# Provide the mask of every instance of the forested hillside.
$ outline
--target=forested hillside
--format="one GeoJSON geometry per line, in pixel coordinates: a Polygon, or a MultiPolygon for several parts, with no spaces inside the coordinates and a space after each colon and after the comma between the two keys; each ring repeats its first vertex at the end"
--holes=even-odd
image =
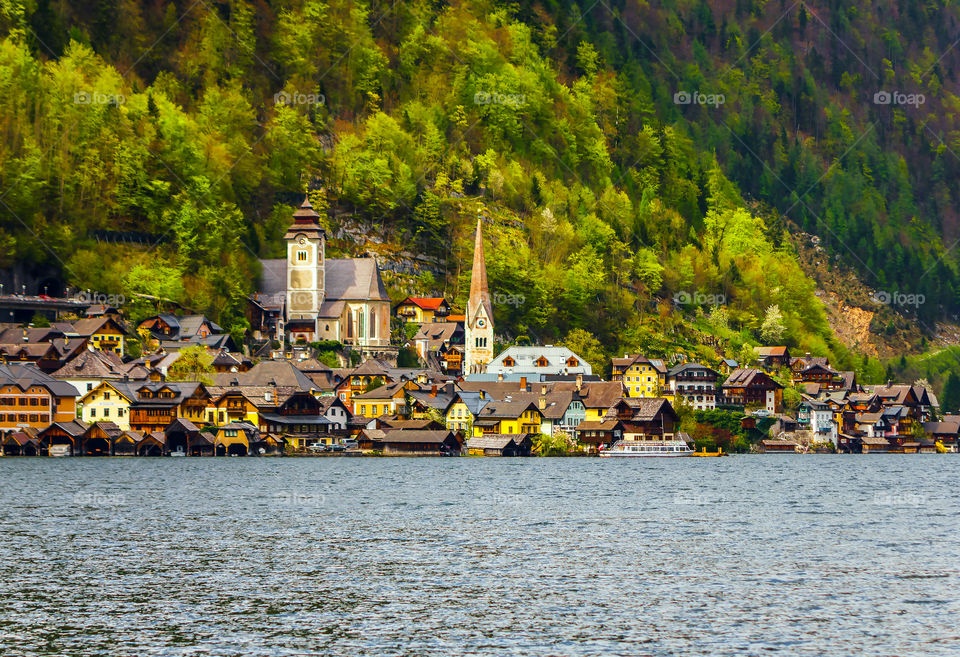
{"type": "MultiPolygon", "coordinates": [[[[607,1],[580,6],[564,2],[351,2],[347,0],[22,1],[0,2],[0,268],[56,262],[64,283],[109,293],[160,295],[216,317],[228,328],[242,331],[244,300],[258,275],[256,257],[275,256],[293,204],[309,188],[316,205],[328,208],[332,232],[343,222],[360,222],[389,243],[441,259],[447,277],[427,273],[393,292],[445,293],[463,305],[476,216],[484,216],[498,335],[505,341],[567,341],[595,359],[621,351],[739,354],[749,343],[782,341],[802,350],[833,354],[839,365],[859,363],[834,339],[812,281],[800,269],[788,236],[791,229],[814,233],[872,287],[890,295],[921,294],[925,302],[896,308],[924,326],[956,312],[958,213],[959,99],[950,92],[960,58],[954,43],[959,9],[947,2],[607,1]],[[101,230],[149,234],[147,245],[104,244],[101,230]]],[[[358,247],[342,239],[333,246],[349,252],[358,247]]]]}

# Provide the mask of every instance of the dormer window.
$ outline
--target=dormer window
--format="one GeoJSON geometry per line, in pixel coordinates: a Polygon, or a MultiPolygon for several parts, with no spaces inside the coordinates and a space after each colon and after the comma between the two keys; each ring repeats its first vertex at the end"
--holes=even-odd
{"type": "Polygon", "coordinates": [[[575,357],[571,357],[566,361],[566,365],[569,367],[578,367],[580,363],[579,362],[575,357]]]}
{"type": "Polygon", "coordinates": [[[513,358],[508,356],[503,361],[503,366],[506,367],[514,367],[516,364],[513,358]]]}
{"type": "Polygon", "coordinates": [[[542,356],[535,361],[535,366],[538,367],[547,367],[549,364],[548,360],[544,357],[542,356]]]}

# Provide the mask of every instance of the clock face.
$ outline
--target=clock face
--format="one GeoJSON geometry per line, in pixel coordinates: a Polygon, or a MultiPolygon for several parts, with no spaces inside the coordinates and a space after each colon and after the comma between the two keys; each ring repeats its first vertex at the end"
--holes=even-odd
{"type": "Polygon", "coordinates": [[[486,324],[485,320],[481,318],[482,319],[478,319],[477,324],[478,328],[484,328],[486,324]]]}
{"type": "Polygon", "coordinates": [[[301,236],[298,241],[300,245],[305,244],[306,241],[305,238],[301,236]]]}

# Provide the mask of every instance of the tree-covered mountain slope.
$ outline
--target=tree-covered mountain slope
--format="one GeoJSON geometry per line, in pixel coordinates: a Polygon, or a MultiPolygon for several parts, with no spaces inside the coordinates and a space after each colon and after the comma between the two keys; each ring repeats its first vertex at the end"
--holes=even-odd
{"type": "Polygon", "coordinates": [[[623,351],[738,355],[752,343],[777,341],[854,363],[832,332],[814,283],[799,265],[787,225],[816,235],[872,288],[891,295],[922,294],[925,303],[896,308],[924,326],[955,312],[956,268],[956,97],[948,91],[960,49],[950,47],[958,10],[952,3],[699,1],[503,2],[358,2],[326,0],[164,2],[28,0],[0,4],[0,268],[57,266],[62,283],[112,293],[143,293],[171,298],[242,331],[244,302],[258,274],[256,258],[276,254],[293,205],[306,188],[328,215],[332,235],[358,225],[375,240],[335,239],[332,245],[348,253],[408,250],[443,264],[433,272],[391,279],[394,292],[444,293],[463,304],[476,216],[484,216],[498,333],[505,340],[566,341],[600,356],[623,351]],[[115,245],[103,231],[126,231],[148,236],[146,245],[115,245]]]}

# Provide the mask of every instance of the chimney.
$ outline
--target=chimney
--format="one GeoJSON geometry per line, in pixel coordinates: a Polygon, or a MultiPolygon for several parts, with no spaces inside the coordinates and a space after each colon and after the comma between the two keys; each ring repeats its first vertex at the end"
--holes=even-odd
{"type": "Polygon", "coordinates": [[[528,390],[527,389],[527,380],[526,376],[522,376],[520,380],[520,389],[524,391],[528,390]]]}
{"type": "Polygon", "coordinates": [[[546,395],[547,393],[547,386],[545,383],[541,385],[541,395],[546,395]]]}
{"type": "Polygon", "coordinates": [[[432,397],[436,397],[437,395],[437,386],[434,382],[431,387],[430,396],[432,397]]]}
{"type": "Polygon", "coordinates": [[[503,380],[503,376],[502,372],[500,373],[498,373],[498,379],[497,377],[498,382],[502,382],[503,380]]]}
{"type": "Polygon", "coordinates": [[[546,398],[541,396],[538,401],[539,407],[541,411],[545,409],[546,407],[546,398]]]}
{"type": "Polygon", "coordinates": [[[582,388],[583,382],[583,375],[582,373],[578,373],[576,377],[576,388],[578,392],[582,388]]]}

